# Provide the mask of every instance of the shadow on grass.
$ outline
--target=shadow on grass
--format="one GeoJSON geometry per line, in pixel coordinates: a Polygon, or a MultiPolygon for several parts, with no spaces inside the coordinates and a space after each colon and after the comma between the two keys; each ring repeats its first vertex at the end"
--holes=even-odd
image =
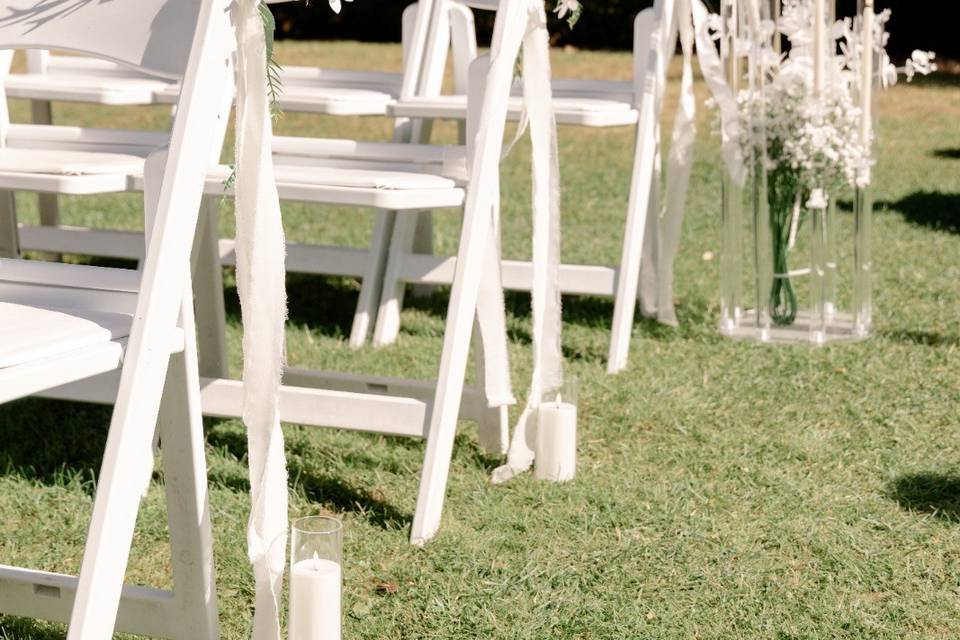
{"type": "MultiPolygon", "coordinates": [[[[287,278],[287,287],[290,323],[308,328],[322,335],[343,338],[350,333],[358,292],[358,284],[351,279],[292,274],[287,278]]],[[[646,337],[658,340],[668,340],[678,337],[689,337],[689,332],[700,333],[700,325],[709,324],[712,311],[706,301],[678,301],[677,310],[680,322],[680,329],[663,325],[655,320],[641,317],[638,309],[635,315],[636,330],[646,337]]],[[[614,307],[613,300],[599,297],[565,295],[563,299],[563,323],[591,330],[610,331],[614,307]]],[[[530,345],[532,340],[528,324],[532,312],[529,292],[506,291],[504,303],[507,319],[508,339],[515,344],[530,345]]],[[[438,287],[433,294],[424,296],[406,295],[404,302],[406,308],[440,319],[446,317],[449,300],[449,287],[438,287]]],[[[227,320],[237,325],[242,321],[236,287],[230,284],[225,287],[227,320]]],[[[592,361],[605,358],[607,353],[582,353],[574,349],[566,354],[573,359],[592,361]]]]}
{"type": "Polygon", "coordinates": [[[901,213],[907,221],[915,225],[951,233],[960,233],[960,194],[925,191],[918,191],[894,202],[880,202],[876,203],[877,210],[885,207],[901,213]]]}
{"type": "Polygon", "coordinates": [[[463,463],[486,474],[490,473],[505,462],[506,458],[506,454],[490,454],[486,452],[477,444],[473,442],[467,434],[461,433],[456,435],[454,448],[455,454],[463,463]]]}
{"type": "Polygon", "coordinates": [[[932,152],[933,156],[939,159],[956,160],[960,160],[960,148],[944,148],[940,149],[937,149],[932,152]]]}
{"type": "Polygon", "coordinates": [[[916,330],[904,330],[889,330],[881,331],[880,335],[885,338],[900,343],[935,347],[944,346],[960,346],[960,336],[954,335],[945,335],[931,332],[916,330]]]}
{"type": "MultiPolygon", "coordinates": [[[[412,523],[412,517],[393,506],[383,496],[352,485],[340,478],[331,475],[317,473],[316,464],[310,464],[309,459],[318,457],[318,452],[302,444],[302,439],[294,437],[287,439],[287,457],[289,484],[292,490],[300,492],[311,503],[329,508],[338,512],[351,512],[384,529],[400,529],[412,523]]],[[[235,421],[212,421],[207,431],[207,440],[211,447],[222,449],[238,460],[243,460],[247,453],[247,443],[244,431],[235,421]]],[[[216,475],[211,474],[211,481],[239,494],[249,492],[249,480],[246,474],[221,473],[216,475]]],[[[368,456],[364,456],[359,466],[371,466],[376,462],[368,456]]],[[[347,454],[342,457],[347,464],[354,463],[347,454]]]]}
{"type": "Polygon", "coordinates": [[[99,471],[113,407],[31,398],[0,405],[0,469],[4,473],[18,475],[26,479],[57,486],[80,480],[86,492],[93,495],[95,479],[99,471]]]}
{"type": "Polygon", "coordinates": [[[352,512],[377,527],[387,530],[398,530],[412,525],[412,515],[402,512],[387,501],[385,497],[362,488],[353,486],[340,478],[318,474],[310,470],[297,459],[290,459],[287,463],[293,489],[301,492],[310,503],[326,506],[339,513],[352,512]]]}
{"type": "Polygon", "coordinates": [[[930,514],[940,519],[952,522],[960,522],[960,475],[931,472],[903,475],[893,481],[889,489],[889,496],[903,508],[909,511],[930,514]]]}
{"type": "MultiPolygon", "coordinates": [[[[353,320],[358,294],[358,284],[350,279],[299,274],[291,274],[287,276],[288,321],[293,325],[304,326],[321,335],[342,338],[349,335],[353,320]]],[[[228,321],[238,325],[241,321],[241,311],[236,285],[227,285],[225,289],[225,308],[228,321]]]]}

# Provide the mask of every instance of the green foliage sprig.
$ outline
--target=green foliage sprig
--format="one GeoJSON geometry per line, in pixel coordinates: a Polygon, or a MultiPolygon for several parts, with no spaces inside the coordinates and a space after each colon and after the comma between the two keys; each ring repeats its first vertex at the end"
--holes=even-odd
{"type": "Polygon", "coordinates": [[[263,25],[266,47],[266,67],[267,87],[270,104],[271,118],[276,119],[282,117],[282,110],[279,105],[279,97],[282,91],[282,81],[280,75],[281,68],[275,57],[275,36],[276,24],[275,19],[266,2],[259,3],[259,9],[263,25]]]}

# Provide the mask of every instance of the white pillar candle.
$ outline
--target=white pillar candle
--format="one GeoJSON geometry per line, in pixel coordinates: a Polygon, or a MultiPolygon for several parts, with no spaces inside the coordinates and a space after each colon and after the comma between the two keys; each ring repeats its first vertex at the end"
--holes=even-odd
{"type": "Polygon", "coordinates": [[[871,141],[872,119],[873,66],[874,22],[874,0],[865,0],[862,19],[863,25],[862,46],[863,48],[861,66],[862,75],[861,82],[862,119],[861,126],[861,140],[864,145],[869,145],[871,141]]]}
{"type": "Polygon", "coordinates": [[[572,480],[576,471],[577,425],[577,409],[575,404],[565,402],[558,396],[556,401],[539,404],[535,456],[535,470],[534,475],[536,479],[562,482],[572,480]]]}
{"type": "Polygon", "coordinates": [[[341,568],[338,562],[313,556],[315,558],[298,561],[292,566],[290,587],[289,640],[341,640],[341,568]]]}
{"type": "Polygon", "coordinates": [[[826,52],[825,13],[825,0],[815,0],[814,11],[813,50],[814,72],[814,87],[815,95],[819,97],[823,95],[825,84],[825,56],[826,52]]]}

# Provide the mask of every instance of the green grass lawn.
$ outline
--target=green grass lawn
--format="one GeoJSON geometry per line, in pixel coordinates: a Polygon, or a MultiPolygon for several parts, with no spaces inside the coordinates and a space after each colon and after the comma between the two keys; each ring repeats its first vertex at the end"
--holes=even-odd
{"type": "MultiPolygon", "coordinates": [[[[386,638],[934,638],[960,635],[960,369],[960,93],[953,78],[932,78],[882,95],[880,162],[876,172],[876,336],[860,344],[816,350],[739,344],[717,336],[718,261],[706,259],[719,249],[719,155],[704,108],[677,280],[680,325],[676,330],[641,321],[634,328],[630,368],[615,378],[604,374],[611,301],[565,298],[564,346],[570,371],[580,382],[580,465],[574,483],[546,485],[526,476],[496,488],[487,479],[499,461],[480,455],[473,426],[465,423],[456,444],[441,534],[422,550],[407,543],[423,450],[422,442],[290,426],[285,429],[290,467],[291,517],[329,512],[345,519],[345,638],[386,638]]],[[[110,411],[102,407],[27,400],[0,407],[0,557],[4,564],[77,572],[110,411]]],[[[430,378],[435,375],[444,320],[445,293],[409,304],[397,346],[353,352],[345,344],[358,286],[352,281],[290,276],[289,360],[294,365],[430,378]]],[[[612,264],[619,255],[633,140],[629,131],[561,131],[565,260],[612,264]]],[[[206,436],[223,638],[249,637],[253,588],[244,545],[248,498],[243,428],[238,421],[209,420],[206,436]]],[[[158,474],[142,506],[127,579],[135,583],[170,586],[162,479],[158,474]]],[[[370,213],[296,205],[284,209],[290,239],[363,244],[371,229],[370,213]]],[[[280,44],[283,62],[398,69],[400,47],[349,43],[280,44]]],[[[520,146],[504,165],[505,254],[529,255],[528,147],[520,146]]],[[[140,224],[137,196],[63,199],[67,223],[132,227],[140,224]]],[[[389,137],[390,123],[381,119],[327,119],[289,114],[279,123],[280,132],[379,139],[389,137]]],[[[57,122],[163,128],[166,110],[57,105],[57,122]]],[[[554,64],[560,74],[630,77],[629,55],[557,52],[554,64]]],[[[515,380],[522,395],[529,372],[529,301],[524,295],[507,297],[515,380]]],[[[63,637],[61,626],[0,617],[0,637],[35,640],[63,637]]],[[[240,318],[232,284],[227,292],[233,372],[239,371],[240,318]]],[[[456,213],[437,215],[438,249],[452,252],[459,224],[456,213]]],[[[19,195],[23,220],[35,220],[34,196],[19,195]]],[[[223,232],[231,230],[229,205],[224,205],[223,232]]],[[[436,137],[452,140],[453,128],[441,126],[436,137]]],[[[16,104],[14,117],[25,119],[26,105],[16,104]]],[[[849,209],[841,210],[842,226],[851,225],[849,209]]]]}

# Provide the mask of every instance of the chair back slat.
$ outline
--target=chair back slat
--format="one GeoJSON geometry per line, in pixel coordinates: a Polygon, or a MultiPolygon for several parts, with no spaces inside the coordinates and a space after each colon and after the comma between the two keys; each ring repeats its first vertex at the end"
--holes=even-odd
{"type": "Polygon", "coordinates": [[[498,0],[455,0],[459,3],[475,9],[494,11],[498,9],[499,4],[498,0]]]}
{"type": "Polygon", "coordinates": [[[83,53],[125,64],[155,75],[178,78],[184,74],[203,0],[7,0],[0,9],[0,48],[53,49],[83,53]]]}

